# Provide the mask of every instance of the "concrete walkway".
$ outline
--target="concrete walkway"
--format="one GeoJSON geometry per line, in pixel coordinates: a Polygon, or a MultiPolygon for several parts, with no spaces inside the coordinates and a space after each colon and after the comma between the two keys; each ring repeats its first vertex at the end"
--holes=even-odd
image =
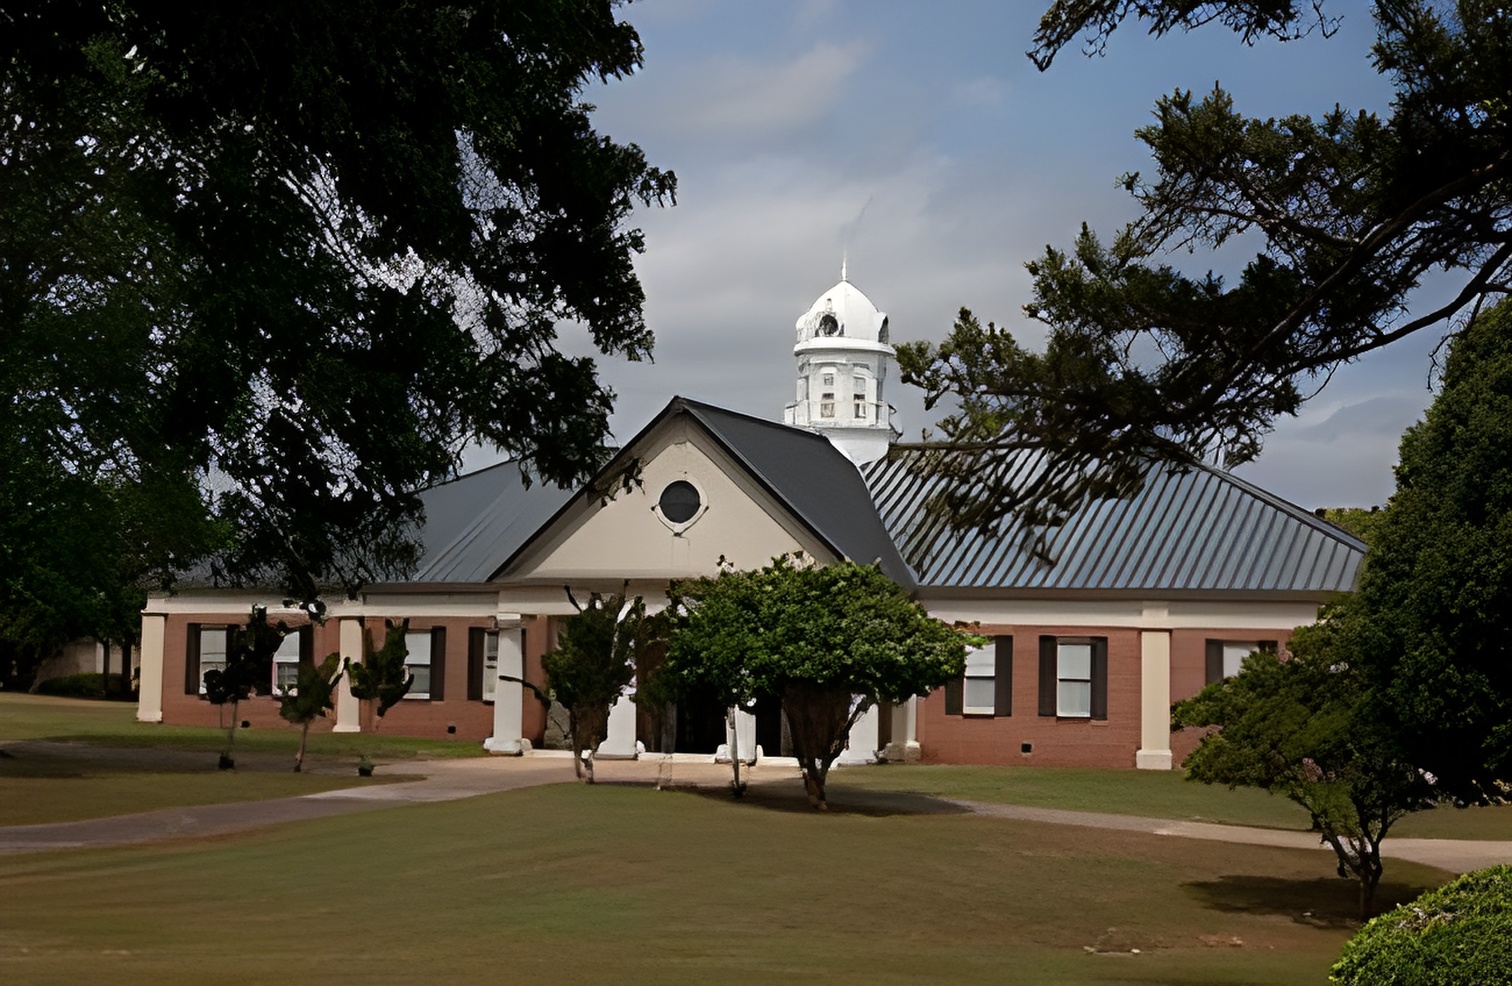
{"type": "MultiPolygon", "coordinates": [[[[575,781],[569,757],[538,754],[516,758],[413,761],[381,765],[380,774],[415,776],[410,781],[330,791],[298,797],[262,801],[176,808],[67,823],[0,827],[0,854],[118,845],[187,837],[202,837],[255,829],[274,824],[375,810],[400,804],[448,801],[533,786],[575,781]]],[[[1327,850],[1313,833],[1124,815],[1040,808],[879,792],[856,792],[870,807],[965,812],[990,817],[1276,847],[1327,850]]],[[[681,760],[674,762],[649,760],[597,762],[596,777],[599,783],[715,789],[729,786],[730,766],[681,760]]],[[[1501,842],[1387,838],[1382,855],[1460,872],[1512,861],[1512,841],[1501,842]]],[[[743,771],[753,790],[779,797],[802,797],[794,766],[761,764],[743,771]]]]}

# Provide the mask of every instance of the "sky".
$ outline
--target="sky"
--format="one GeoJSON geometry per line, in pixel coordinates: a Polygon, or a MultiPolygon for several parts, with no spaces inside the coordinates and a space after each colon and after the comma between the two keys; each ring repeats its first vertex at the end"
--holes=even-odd
{"type": "MultiPolygon", "coordinates": [[[[1342,19],[1334,36],[1246,46],[1220,27],[1151,40],[1137,23],[1125,24],[1098,58],[1067,48],[1043,74],[1024,55],[1045,0],[938,0],[929,4],[884,0],[641,0],[618,10],[641,33],[646,64],[635,76],[588,90],[600,133],[642,146],[651,161],[679,176],[677,205],[634,214],[648,246],[636,265],[647,295],[646,317],[657,338],[654,364],[600,360],[602,376],[619,395],[612,426],[618,441],[630,439],[675,393],[778,421],[794,392],[793,321],[838,280],[843,259],[851,282],[890,316],[892,341],[944,338],[961,306],[1010,329],[1023,345],[1041,348],[1045,329],[1021,313],[1032,286],[1023,265],[1051,246],[1068,247],[1083,222],[1109,236],[1138,213],[1117,177],[1153,164],[1133,131],[1151,121],[1156,99],[1178,88],[1208,91],[1217,81],[1249,116],[1318,115],[1338,104],[1385,113],[1392,91],[1367,60],[1374,29],[1364,0],[1331,4],[1342,19]]],[[[1259,459],[1238,473],[1304,507],[1378,505],[1390,495],[1398,440],[1430,401],[1431,354],[1441,335],[1430,331],[1340,369],[1297,418],[1280,423],[1259,459]]],[[[935,423],[917,391],[892,378],[887,396],[907,439],[935,423]]],[[[1185,267],[1221,269],[1234,258],[1173,257],[1185,267]]]]}

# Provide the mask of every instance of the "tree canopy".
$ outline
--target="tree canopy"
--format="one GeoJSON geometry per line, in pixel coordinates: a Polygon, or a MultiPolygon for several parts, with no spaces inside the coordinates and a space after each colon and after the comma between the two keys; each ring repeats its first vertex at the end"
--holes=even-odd
{"type": "Polygon", "coordinates": [[[640,66],[642,45],[608,0],[478,0],[460,6],[314,0],[193,5],[68,0],[0,5],[0,373],[8,399],[0,411],[0,443],[44,464],[60,483],[171,481],[198,491],[200,512],[227,524],[232,540],[214,559],[217,575],[233,581],[281,579],[298,599],[402,571],[413,558],[414,491],[454,470],[468,441],[494,444],[554,483],[584,478],[601,460],[613,394],[597,381],[594,361],[558,350],[559,325],[580,325],[601,353],[639,359],[651,352],[632,260],[644,241],[626,222],[634,205],[670,198],[675,178],[647,164],[639,148],[596,134],[580,92],[590,80],[622,77],[640,66]]]}
{"type": "Polygon", "coordinates": [[[1505,796],[1497,784],[1512,778],[1512,614],[1506,602],[1512,598],[1512,304],[1505,302],[1482,314],[1451,343],[1441,390],[1422,421],[1408,430],[1401,443],[1396,490],[1374,527],[1356,602],[1373,631],[1359,654],[1383,696],[1390,723],[1413,748],[1415,761],[1458,798],[1472,802],[1505,796]]]}
{"type": "Polygon", "coordinates": [[[1358,632],[1358,624],[1348,616],[1325,619],[1314,627],[1303,628],[1292,641],[1293,655],[1284,661],[1275,651],[1259,651],[1246,659],[1238,675],[1213,684],[1173,708],[1173,724],[1180,727],[1222,727],[1206,736],[1184,764],[1189,780],[1259,788],[1287,798],[1306,810],[1323,841],[1336,852],[1340,874],[1359,880],[1361,919],[1373,914],[1375,892],[1383,870],[1379,847],[1396,821],[1409,812],[1429,806],[1437,795],[1384,717],[1364,667],[1354,662],[1354,641],[1339,639],[1358,632]]]}
{"type": "Polygon", "coordinates": [[[607,596],[591,592],[587,605],[579,604],[569,589],[566,595],[578,611],[562,625],[557,649],[543,656],[542,665],[548,679],[552,699],[568,711],[575,774],[582,776],[585,763],[587,782],[594,782],[593,757],[600,743],[607,738],[610,709],[636,677],[637,659],[662,633],[663,618],[646,614],[644,599],[621,592],[607,596]]]}
{"type": "MultiPolygon", "coordinates": [[[[929,407],[949,396],[960,406],[939,424],[947,446],[969,449],[977,495],[950,507],[958,521],[990,527],[1031,506],[1053,524],[1088,497],[1137,490],[1151,456],[1180,461],[1218,459],[1231,466],[1254,458],[1277,417],[1293,414],[1339,365],[1428,327],[1456,327],[1483,305],[1512,289],[1512,209],[1509,204],[1512,61],[1512,10],[1494,0],[1379,0],[1371,5],[1379,28],[1371,58],[1396,91],[1388,116],[1333,107],[1277,119],[1247,118],[1220,86],[1205,94],[1178,90],[1157,102],[1155,122],[1135,132],[1154,158],[1154,174],[1127,173],[1121,180],[1141,208],[1140,216],[1108,239],[1085,227],[1070,247],[1051,247],[1029,264],[1034,296],[1024,311],[1050,328],[1045,352],[1033,352],[965,311],[942,346],[911,343],[898,351],[904,379],[924,387],[929,407]],[[1235,277],[1187,272],[1168,259],[1174,253],[1251,244],[1260,246],[1235,277]],[[1041,449],[1045,463],[1037,482],[1019,486],[1008,482],[1014,449],[1041,449]],[[1430,274],[1449,289],[1443,303],[1421,309],[1415,290],[1430,274]]],[[[1058,0],[1044,16],[1031,55],[1042,67],[1078,36],[1097,52],[1120,24],[1134,17],[1157,34],[1217,22],[1246,40],[1332,30],[1325,1],[1058,0]]]]}
{"type": "Polygon", "coordinates": [[[811,803],[824,808],[826,772],[844,749],[851,727],[879,701],[899,702],[928,691],[963,673],[968,636],[927,615],[923,607],[877,568],[846,561],[822,567],[785,555],[758,571],[724,570],[717,576],[674,582],[669,593],[676,618],[668,658],[660,673],[740,707],[764,695],[777,698],[788,721],[793,746],[811,803]]]}

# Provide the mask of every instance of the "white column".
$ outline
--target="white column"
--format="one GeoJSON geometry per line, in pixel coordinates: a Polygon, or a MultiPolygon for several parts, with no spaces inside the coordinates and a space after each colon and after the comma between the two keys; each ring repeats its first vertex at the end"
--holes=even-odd
{"type": "Polygon", "coordinates": [[[874,703],[856,722],[850,730],[847,747],[837,760],[842,764],[859,764],[875,762],[880,736],[879,726],[881,713],[874,703]]]}
{"type": "MultiPolygon", "coordinates": [[[[336,690],[336,721],[332,732],[343,733],[360,732],[360,703],[350,692],[350,676],[343,673],[336,690]]],[[[344,618],[339,621],[339,651],[344,662],[360,663],[364,657],[362,644],[363,630],[360,620],[353,618],[344,618]]]]}
{"type": "Polygon", "coordinates": [[[633,759],[637,756],[636,737],[636,706],[632,699],[633,689],[626,688],[611,708],[608,720],[607,737],[598,747],[595,756],[610,759],[633,759]]]}
{"type": "Polygon", "coordinates": [[[166,616],[158,614],[143,614],[139,647],[140,663],[138,721],[157,723],[162,722],[163,671],[166,616]]]}
{"type": "MultiPolygon", "coordinates": [[[[715,762],[729,762],[731,758],[731,750],[734,749],[742,762],[754,762],[756,755],[756,717],[751,713],[736,707],[734,711],[734,727],[732,731],[729,715],[726,719],[726,742],[716,751],[715,762]]],[[[776,756],[778,751],[766,751],[766,756],[776,756]]]]}
{"type": "Polygon", "coordinates": [[[1171,770],[1173,757],[1170,747],[1170,658],[1171,632],[1166,630],[1143,630],[1141,634],[1141,747],[1136,754],[1136,765],[1139,769],[1156,770],[1171,770]]]}
{"type": "Polygon", "coordinates": [[[891,762],[917,763],[921,758],[921,752],[916,733],[918,696],[912,696],[903,702],[893,705],[891,709],[891,740],[888,744],[885,753],[886,759],[891,762]]]}
{"type": "Polygon", "coordinates": [[[520,755],[524,753],[523,721],[524,686],[520,683],[524,675],[523,630],[519,628],[498,630],[498,674],[501,678],[496,684],[494,702],[493,735],[483,744],[491,753],[503,755],[520,755]]]}

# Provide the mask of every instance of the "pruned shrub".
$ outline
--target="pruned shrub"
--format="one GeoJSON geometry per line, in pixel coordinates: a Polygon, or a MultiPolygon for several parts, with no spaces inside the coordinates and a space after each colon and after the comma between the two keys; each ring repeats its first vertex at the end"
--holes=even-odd
{"type": "Polygon", "coordinates": [[[1331,972],[1331,981],[1349,986],[1505,986],[1512,983],[1512,865],[1501,865],[1466,874],[1441,888],[1428,893],[1370,921],[1348,942],[1331,972]]]}
{"type": "Polygon", "coordinates": [[[106,696],[105,676],[97,672],[88,672],[47,679],[36,683],[32,689],[33,694],[61,697],[90,698],[102,698],[106,696]]]}

